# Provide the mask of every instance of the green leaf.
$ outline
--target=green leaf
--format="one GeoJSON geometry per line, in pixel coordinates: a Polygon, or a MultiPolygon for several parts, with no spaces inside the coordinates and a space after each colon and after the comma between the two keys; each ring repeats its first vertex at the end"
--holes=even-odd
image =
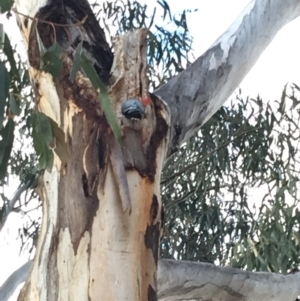
{"type": "Polygon", "coordinates": [[[4,24],[0,23],[0,49],[3,49],[4,48],[5,36],[3,25],[4,24]]]}
{"type": "Polygon", "coordinates": [[[10,94],[10,98],[9,102],[10,108],[13,114],[19,116],[21,112],[21,109],[16,100],[14,96],[15,95],[10,94]]]}
{"type": "Polygon", "coordinates": [[[4,48],[3,50],[5,54],[7,57],[9,64],[10,64],[11,72],[17,81],[20,82],[20,77],[18,69],[16,65],[16,62],[14,56],[14,51],[11,46],[10,41],[7,35],[5,34],[4,48]]]}
{"type": "Polygon", "coordinates": [[[282,114],[285,112],[286,102],[286,97],[287,83],[284,87],[284,89],[283,89],[280,103],[278,111],[282,114]]]}
{"type": "Polygon", "coordinates": [[[85,55],[81,54],[81,66],[83,71],[90,80],[94,88],[98,91],[100,91],[99,98],[102,107],[108,122],[117,140],[121,143],[122,137],[122,132],[117,121],[116,117],[112,108],[111,102],[107,92],[107,90],[105,86],[101,81],[95,69],[88,59],[87,59],[85,55]]]}
{"type": "Polygon", "coordinates": [[[163,0],[161,1],[157,1],[158,4],[160,4],[164,11],[163,21],[164,20],[165,20],[167,14],[169,14],[169,19],[171,20],[172,18],[170,8],[167,2],[163,0]]]}
{"type": "Polygon", "coordinates": [[[39,49],[40,55],[41,57],[44,56],[47,51],[47,49],[44,45],[42,41],[38,32],[37,28],[36,27],[36,32],[37,38],[39,49]]]}
{"type": "Polygon", "coordinates": [[[53,142],[53,138],[51,126],[50,122],[47,116],[40,112],[36,112],[32,118],[32,129],[33,127],[32,133],[35,151],[39,157],[39,165],[40,169],[45,169],[45,168],[49,171],[51,171],[53,164],[54,157],[53,152],[50,148],[50,144],[53,142]]]}
{"type": "Polygon", "coordinates": [[[81,67],[81,60],[82,46],[82,42],[80,42],[77,47],[75,53],[74,57],[73,64],[70,74],[70,80],[73,81],[76,75],[77,71],[79,71],[81,67]]]}
{"type": "Polygon", "coordinates": [[[50,73],[53,77],[55,79],[57,78],[62,67],[62,62],[60,58],[60,56],[62,52],[62,48],[56,41],[50,48],[46,49],[42,42],[40,38],[38,39],[39,43],[40,50],[41,56],[41,63],[40,68],[44,71],[50,73]]]}
{"type": "Polygon", "coordinates": [[[0,142],[0,180],[2,180],[5,176],[7,171],[8,161],[9,161],[12,148],[14,139],[14,130],[15,124],[13,120],[9,119],[5,127],[1,130],[0,134],[2,138],[0,142]]]}
{"type": "Polygon", "coordinates": [[[51,46],[51,47],[47,49],[47,53],[48,52],[52,53],[58,57],[60,56],[63,50],[61,46],[56,42],[51,46]]]}
{"type": "Polygon", "coordinates": [[[10,10],[14,2],[14,0],[1,0],[0,5],[0,9],[1,13],[5,13],[6,11],[10,10]]]}
{"type": "Polygon", "coordinates": [[[4,119],[4,114],[5,110],[6,100],[8,96],[9,88],[9,83],[10,79],[9,78],[9,74],[3,62],[0,61],[0,80],[1,78],[0,85],[0,129],[2,128],[4,119]]]}
{"type": "Polygon", "coordinates": [[[6,205],[4,202],[3,205],[1,209],[0,210],[0,219],[1,221],[6,210],[6,205]]]}
{"type": "Polygon", "coordinates": [[[63,165],[67,163],[69,159],[69,155],[67,145],[65,141],[65,135],[63,131],[54,120],[52,120],[49,116],[48,118],[50,122],[53,135],[55,139],[55,146],[54,150],[62,162],[63,165]]]}
{"type": "Polygon", "coordinates": [[[62,62],[60,58],[56,56],[57,55],[51,52],[46,52],[42,58],[43,65],[41,69],[46,72],[50,73],[53,77],[55,79],[57,78],[62,67],[62,62]]]}

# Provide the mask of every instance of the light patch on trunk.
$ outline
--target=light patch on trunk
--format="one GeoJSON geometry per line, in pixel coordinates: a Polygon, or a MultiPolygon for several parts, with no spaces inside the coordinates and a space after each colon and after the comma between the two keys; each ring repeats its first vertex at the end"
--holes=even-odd
{"type": "Polygon", "coordinates": [[[51,173],[45,171],[44,178],[44,188],[46,191],[46,196],[44,197],[47,197],[48,209],[49,217],[46,218],[49,219],[50,224],[51,224],[55,227],[57,223],[58,198],[58,185],[60,178],[60,176],[56,168],[53,168],[51,173]]]}
{"type": "Polygon", "coordinates": [[[35,17],[36,13],[40,10],[40,8],[48,4],[49,0],[32,0],[28,1],[20,0],[16,0],[15,2],[19,12],[22,13],[31,17],[35,17]]]}
{"type": "Polygon", "coordinates": [[[39,239],[38,242],[36,254],[36,259],[33,265],[29,281],[27,281],[23,289],[28,292],[27,300],[34,301],[47,301],[47,294],[48,290],[47,279],[47,273],[43,272],[48,269],[49,252],[53,235],[57,220],[58,188],[59,176],[56,168],[53,168],[52,173],[45,172],[44,177],[44,187],[40,187],[40,193],[43,203],[43,217],[40,235],[44,239],[39,239]]]}
{"type": "Polygon", "coordinates": [[[77,114],[82,111],[82,110],[75,105],[72,101],[68,101],[68,107],[64,112],[64,118],[63,116],[64,123],[63,127],[64,126],[63,130],[65,134],[69,134],[70,137],[74,136],[73,135],[73,130],[72,132],[73,127],[73,123],[72,120],[73,116],[77,114]]]}
{"type": "Polygon", "coordinates": [[[223,57],[223,61],[224,59],[226,60],[228,56],[229,51],[231,48],[237,37],[236,38],[236,33],[240,27],[245,17],[245,16],[249,15],[257,2],[258,1],[251,1],[245,8],[239,16],[231,25],[228,29],[212,46],[213,47],[219,44],[220,42],[221,47],[224,52],[223,57]]]}
{"type": "Polygon", "coordinates": [[[59,276],[59,284],[58,301],[75,300],[88,301],[89,268],[88,267],[89,258],[88,249],[90,241],[90,234],[86,231],[81,239],[77,251],[77,255],[74,254],[73,243],[72,244],[70,233],[68,227],[66,229],[61,231],[59,235],[59,239],[57,255],[57,265],[59,276]]]}
{"type": "Polygon", "coordinates": [[[152,250],[146,248],[144,235],[145,231],[145,225],[150,225],[150,216],[148,211],[145,211],[148,203],[152,203],[153,193],[160,194],[155,188],[159,186],[142,177],[135,171],[128,171],[127,176],[132,202],[132,214],[124,213],[121,206],[118,191],[111,167],[109,167],[107,174],[104,188],[98,191],[98,196],[101,202],[93,223],[91,243],[90,274],[90,294],[91,300],[124,300],[123,296],[132,297],[125,300],[146,300],[141,298],[145,295],[149,282],[155,287],[154,283],[156,268],[152,271],[145,269],[145,266],[156,266],[153,255],[152,250]],[[105,275],[102,278],[98,275],[105,275]]]}
{"type": "Polygon", "coordinates": [[[217,56],[217,51],[213,52],[210,58],[209,62],[209,66],[208,70],[210,71],[215,69],[216,71],[221,65],[226,63],[227,59],[228,59],[229,51],[233,45],[236,40],[236,36],[234,35],[230,37],[227,42],[226,45],[223,45],[221,41],[221,45],[219,45],[219,52],[217,56]]]}
{"type": "Polygon", "coordinates": [[[48,224],[48,228],[42,226],[42,230],[41,232],[47,229],[47,233],[40,233],[44,239],[43,241],[38,241],[44,246],[40,248],[38,246],[38,250],[41,250],[40,260],[40,264],[39,268],[41,275],[34,279],[39,279],[39,288],[43,288],[40,291],[40,301],[47,301],[47,274],[40,271],[47,269],[49,257],[49,253],[54,230],[56,226],[57,220],[58,196],[58,188],[59,176],[56,168],[53,168],[51,173],[45,171],[44,178],[44,187],[43,190],[47,191],[43,193],[43,199],[45,203],[43,208],[48,207],[48,210],[43,209],[43,224],[48,224]]]}
{"type": "Polygon", "coordinates": [[[30,67],[30,77],[34,79],[33,82],[33,86],[38,81],[38,85],[36,93],[36,101],[41,111],[51,118],[60,126],[61,122],[60,113],[60,100],[54,83],[52,77],[49,73],[41,72],[30,67]]]}

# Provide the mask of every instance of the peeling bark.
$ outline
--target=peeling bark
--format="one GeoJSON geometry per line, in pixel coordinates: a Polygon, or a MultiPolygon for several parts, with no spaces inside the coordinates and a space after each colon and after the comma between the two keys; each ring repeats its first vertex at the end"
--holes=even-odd
{"type": "MultiPolygon", "coordinates": [[[[29,71],[36,98],[36,107],[53,119],[64,132],[70,158],[66,164],[55,157],[55,165],[51,173],[45,172],[43,184],[39,189],[43,204],[43,221],[35,258],[30,275],[20,295],[18,300],[88,300],[157,300],[157,287],[156,278],[160,227],[163,214],[160,197],[160,175],[165,156],[172,153],[217,111],[241,81],[281,27],[300,14],[300,2],[296,0],[252,1],[240,17],[210,49],[185,71],[162,87],[153,95],[149,95],[146,74],[146,50],[145,41],[146,31],[141,31],[117,38],[114,45],[115,51],[114,62],[112,53],[98,24],[86,0],[68,0],[58,1],[34,0],[28,1],[16,0],[17,10],[26,15],[61,24],[77,24],[87,16],[86,22],[82,26],[55,27],[20,16],[18,22],[27,47],[30,65],[29,71]],[[118,121],[123,133],[122,147],[115,141],[98,100],[98,94],[84,75],[78,72],[73,82],[69,79],[75,48],[81,40],[83,44],[84,52],[93,63],[102,81],[110,87],[109,92],[118,121]],[[62,57],[63,69],[56,80],[41,70],[36,31],[37,29],[46,47],[52,46],[55,37],[64,50],[62,57]],[[142,119],[131,119],[121,114],[122,101],[133,98],[141,102],[145,108],[142,119]],[[169,142],[169,129],[172,137],[169,142]]],[[[172,300],[183,300],[193,298],[201,300],[218,300],[222,297],[232,300],[254,300],[233,282],[215,289],[221,283],[212,279],[212,285],[202,284],[203,278],[210,274],[207,268],[202,273],[200,264],[172,263],[165,262],[161,285],[160,296],[172,300]]],[[[225,281],[227,275],[221,269],[220,277],[225,281]]],[[[258,296],[253,285],[253,296],[258,296]]]]}
{"type": "MultiPolygon", "coordinates": [[[[56,156],[54,168],[51,173],[45,172],[43,185],[40,189],[40,196],[43,201],[43,221],[35,258],[31,273],[20,295],[18,300],[156,300],[157,285],[156,280],[159,239],[161,223],[160,176],[168,142],[169,124],[169,114],[167,106],[161,99],[148,93],[146,49],[146,30],[137,31],[118,38],[114,41],[115,57],[111,70],[111,76],[108,80],[111,53],[103,37],[98,41],[93,22],[88,22],[81,26],[55,27],[55,35],[53,26],[21,17],[19,21],[24,38],[28,43],[28,51],[32,84],[35,90],[37,107],[56,122],[64,132],[70,160],[65,165],[56,156]],[[98,92],[94,90],[88,78],[78,71],[73,82],[69,80],[75,47],[83,39],[84,50],[95,62],[100,78],[109,85],[109,93],[118,121],[123,133],[121,146],[112,134],[98,99],[98,92]],[[50,47],[55,41],[55,37],[64,50],[62,56],[63,68],[56,80],[41,70],[36,30],[46,47],[50,47]],[[138,99],[145,108],[142,120],[129,119],[121,114],[121,106],[123,101],[130,98],[138,99]]],[[[82,0],[73,5],[70,0],[59,4],[50,4],[36,12],[36,18],[62,24],[70,24],[78,22],[90,13],[82,0]],[[56,13],[60,7],[62,12],[56,13]]]]}

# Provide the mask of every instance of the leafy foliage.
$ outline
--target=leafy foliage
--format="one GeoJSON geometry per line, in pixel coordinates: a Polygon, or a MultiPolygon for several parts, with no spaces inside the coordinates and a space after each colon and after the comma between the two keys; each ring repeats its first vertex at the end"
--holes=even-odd
{"type": "MultiPolygon", "coordinates": [[[[8,36],[4,34],[4,39],[0,52],[0,59],[1,79],[6,78],[6,81],[0,80],[0,89],[1,93],[0,102],[0,145],[1,153],[0,176],[0,184],[2,188],[0,194],[0,214],[2,217],[11,199],[7,196],[11,194],[11,189],[17,189],[18,185],[22,186],[26,184],[30,176],[36,176],[37,172],[37,159],[34,153],[33,149],[31,114],[32,116],[34,106],[32,90],[30,84],[26,65],[14,47],[12,47],[8,36]],[[6,75],[2,78],[3,73],[6,75]]],[[[26,216],[27,212],[26,206],[33,199],[38,199],[35,193],[30,186],[24,198],[19,199],[19,204],[13,209],[16,211],[22,211],[26,216]]],[[[24,244],[28,242],[32,245],[32,240],[28,241],[29,236],[24,234],[27,227],[25,226],[20,231],[24,244]]]]}
{"type": "Polygon", "coordinates": [[[167,162],[163,175],[163,198],[166,205],[166,233],[162,243],[162,256],[219,263],[252,270],[284,272],[299,265],[300,237],[299,231],[300,219],[298,195],[299,179],[297,170],[299,155],[298,143],[300,116],[300,101],[296,94],[300,91],[297,85],[293,85],[289,96],[284,93],[282,99],[275,104],[263,102],[260,98],[242,100],[240,93],[230,107],[223,107],[214,116],[189,143],[183,146],[177,154],[167,162]],[[253,196],[262,192],[261,200],[253,196]]]}
{"type": "Polygon", "coordinates": [[[12,146],[16,138],[23,137],[25,122],[30,111],[30,102],[28,101],[27,94],[31,94],[25,91],[30,91],[28,75],[20,58],[11,46],[6,34],[3,45],[2,54],[0,52],[0,71],[2,80],[0,82],[0,129],[2,128],[0,134],[1,140],[0,142],[3,153],[1,156],[0,179],[4,185],[5,181],[5,178],[8,174],[8,165],[10,168],[12,173],[14,173],[14,169],[9,163],[12,159],[16,151],[16,148],[13,149],[13,154],[11,155],[12,146]],[[21,101],[23,101],[22,105],[24,110],[21,109],[21,101]],[[15,58],[18,57],[18,64],[15,58]]]}
{"type": "Polygon", "coordinates": [[[1,0],[0,7],[0,13],[4,13],[10,10],[14,2],[14,0],[1,0]]]}
{"type": "Polygon", "coordinates": [[[117,122],[116,117],[114,114],[110,100],[109,96],[108,95],[107,89],[101,81],[98,75],[97,74],[95,69],[88,59],[87,59],[85,55],[81,54],[80,60],[81,64],[81,68],[86,75],[90,80],[94,88],[99,91],[99,98],[98,98],[100,102],[108,122],[116,138],[119,142],[121,142],[122,134],[121,130],[117,122]]]}

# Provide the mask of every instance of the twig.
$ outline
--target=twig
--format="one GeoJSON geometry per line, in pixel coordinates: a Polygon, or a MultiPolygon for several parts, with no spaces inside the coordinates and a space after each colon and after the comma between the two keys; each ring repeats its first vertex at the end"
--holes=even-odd
{"type": "Polygon", "coordinates": [[[22,13],[18,12],[16,9],[12,9],[13,12],[22,16],[26,18],[28,18],[35,21],[44,23],[48,24],[52,26],[65,27],[82,26],[85,22],[87,18],[87,16],[86,16],[80,21],[76,23],[70,24],[62,24],[48,21],[35,17],[31,17],[22,13]]]}
{"type": "Polygon", "coordinates": [[[228,141],[225,142],[218,146],[206,155],[200,159],[193,163],[188,165],[177,172],[172,174],[173,175],[166,178],[161,181],[161,184],[164,184],[175,177],[179,176],[183,173],[188,170],[192,167],[198,165],[202,163],[216,152],[233,142],[245,134],[259,130],[265,130],[263,129],[259,129],[255,128],[247,131],[242,132],[241,134],[228,141]]]}

